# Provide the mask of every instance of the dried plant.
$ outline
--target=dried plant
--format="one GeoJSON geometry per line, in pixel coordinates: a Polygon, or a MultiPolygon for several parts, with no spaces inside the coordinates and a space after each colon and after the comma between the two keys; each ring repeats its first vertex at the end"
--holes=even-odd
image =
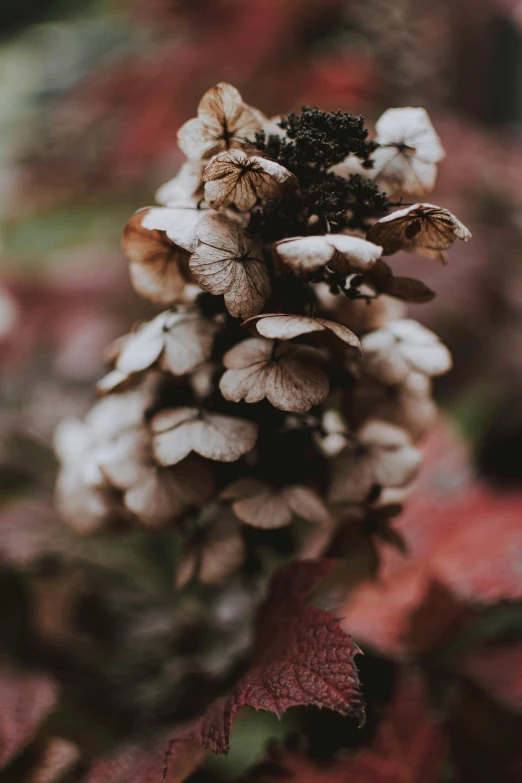
{"type": "Polygon", "coordinates": [[[158,190],[158,205],[137,211],[125,228],[123,242],[135,290],[165,310],[108,348],[109,372],[99,385],[100,399],[83,422],[64,422],[57,435],[57,450],[62,464],[57,487],[58,504],[68,525],[82,534],[104,526],[178,531],[184,542],[173,582],[185,588],[197,583],[216,584],[247,573],[253,552],[248,530],[258,527],[270,545],[273,529],[290,526],[295,534],[287,558],[298,559],[312,555],[319,560],[301,571],[296,563],[276,578],[258,620],[255,659],[249,674],[197,723],[185,740],[221,751],[227,747],[230,718],[243,703],[280,713],[293,704],[327,705],[345,714],[363,715],[354,658],[358,648],[327,614],[303,602],[319,578],[332,572],[331,556],[343,556],[343,531],[349,519],[370,538],[376,535],[401,548],[392,523],[422,463],[418,441],[435,418],[430,379],[451,369],[451,355],[436,335],[404,315],[403,302],[426,302],[435,295],[419,280],[395,276],[381,257],[405,248],[439,260],[455,239],[468,240],[471,233],[447,210],[428,204],[403,205],[402,196],[423,196],[433,189],[443,148],[424,109],[389,109],[378,122],[376,139],[370,140],[362,117],[310,108],[272,121],[244,102],[236,88],[221,83],[202,96],[197,117],[180,128],[178,142],[188,159],[177,176],[158,190]],[[293,679],[298,667],[309,673],[298,688],[293,679]],[[332,684],[341,674],[347,685],[334,691],[332,684]],[[275,611],[280,585],[284,607],[275,611]]]}

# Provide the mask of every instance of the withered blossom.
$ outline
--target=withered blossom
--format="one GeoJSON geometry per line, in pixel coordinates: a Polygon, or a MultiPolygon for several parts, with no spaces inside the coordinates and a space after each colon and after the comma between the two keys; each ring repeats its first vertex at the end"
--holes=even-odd
{"type": "Polygon", "coordinates": [[[175,523],[178,517],[191,507],[198,507],[209,501],[214,493],[213,477],[209,467],[204,461],[190,456],[173,467],[165,468],[149,465],[143,467],[138,481],[126,489],[123,496],[123,501],[126,508],[138,517],[142,524],[149,527],[161,527],[171,523],[175,523]]]}
{"type": "Polygon", "coordinates": [[[381,255],[382,250],[379,246],[358,237],[341,234],[330,234],[321,236],[294,237],[282,240],[274,244],[272,252],[275,261],[285,265],[294,271],[303,274],[310,274],[325,266],[331,270],[343,274],[350,274],[370,269],[381,255]]]}
{"type": "Polygon", "coordinates": [[[162,410],[153,417],[151,424],[153,435],[153,448],[156,459],[163,465],[175,465],[193,451],[208,459],[223,462],[234,462],[253,448],[257,438],[258,427],[254,422],[226,415],[218,414],[196,408],[183,407],[162,410]]]}
{"type": "Polygon", "coordinates": [[[141,224],[150,210],[145,209],[138,212],[129,220],[123,232],[122,247],[129,261],[129,272],[133,288],[140,294],[160,306],[169,306],[182,300],[186,285],[190,278],[188,270],[189,252],[169,239],[163,230],[146,228],[141,224]]]}
{"type": "Polygon", "coordinates": [[[249,156],[241,150],[235,150],[216,155],[204,170],[203,175],[205,199],[212,208],[219,209],[233,204],[239,211],[246,211],[252,208],[258,201],[278,198],[284,191],[297,186],[297,180],[293,174],[276,162],[256,156],[249,156]]]}
{"type": "Polygon", "coordinates": [[[274,340],[289,340],[306,335],[320,333],[330,333],[350,347],[360,350],[360,342],[356,335],[348,328],[327,319],[296,315],[287,315],[280,313],[266,313],[268,314],[257,315],[246,320],[243,325],[248,328],[253,330],[263,337],[274,340]]]}
{"type": "Polygon", "coordinates": [[[178,247],[191,253],[195,251],[198,242],[196,229],[199,222],[207,213],[209,209],[200,209],[195,205],[189,202],[167,207],[152,207],[144,211],[141,222],[142,227],[151,231],[157,231],[164,232],[168,238],[178,247]]]}
{"type": "Polygon", "coordinates": [[[260,480],[248,478],[244,478],[234,482],[221,493],[222,499],[232,500],[232,508],[237,517],[247,524],[264,529],[273,529],[285,526],[291,522],[294,515],[314,524],[323,525],[329,525],[331,521],[330,513],[318,494],[308,487],[297,485],[282,487],[274,487],[260,480]]]}
{"type": "Polygon", "coordinates": [[[55,436],[55,446],[61,465],[55,488],[56,506],[63,520],[79,534],[88,534],[107,523],[123,516],[123,510],[120,499],[108,485],[95,454],[98,443],[95,432],[85,423],[77,420],[65,420],[60,424],[55,436]]]}
{"type": "Polygon", "coordinates": [[[196,530],[193,539],[188,541],[176,570],[176,586],[181,587],[195,577],[203,584],[219,584],[231,576],[241,566],[246,555],[246,546],[240,531],[239,523],[230,512],[220,508],[220,514],[200,530],[196,530]]]}
{"type": "Polygon", "coordinates": [[[207,159],[220,152],[232,149],[251,146],[255,139],[256,134],[262,131],[266,119],[260,111],[244,103],[238,89],[226,83],[219,83],[204,94],[198,106],[197,117],[186,122],[178,131],[178,143],[182,151],[191,159],[207,159]]]}
{"type": "Polygon", "coordinates": [[[169,207],[185,206],[190,205],[197,208],[203,198],[203,183],[201,178],[205,165],[204,161],[194,160],[188,160],[181,167],[176,176],[164,183],[155,193],[155,201],[162,206],[169,207]]]}
{"type": "Polygon", "coordinates": [[[201,316],[199,309],[191,308],[180,308],[179,311],[168,311],[161,313],[151,321],[138,327],[136,331],[127,336],[115,361],[115,369],[125,375],[139,373],[156,364],[159,368],[176,376],[180,376],[191,372],[211,355],[217,325],[201,316]]]}
{"type": "Polygon", "coordinates": [[[443,374],[453,367],[451,354],[435,334],[414,320],[407,319],[388,322],[385,327],[367,334],[361,339],[363,366],[369,375],[386,384],[398,384],[403,382],[411,371],[416,372],[432,377],[443,374]]]}
{"type": "Polygon", "coordinates": [[[221,378],[219,386],[224,397],[228,400],[236,402],[243,400],[248,403],[258,402],[266,397],[273,406],[285,411],[304,412],[323,401],[327,396],[330,388],[328,378],[321,366],[321,355],[313,348],[258,338],[244,340],[224,354],[223,362],[227,370],[221,378]]]}
{"type": "Polygon", "coordinates": [[[382,218],[374,224],[367,234],[368,239],[381,245],[384,255],[390,255],[401,250],[416,251],[423,255],[445,263],[444,251],[451,247],[456,238],[467,242],[471,237],[471,233],[452,213],[445,209],[431,204],[416,204],[396,211],[382,218]]]}
{"type": "Polygon", "coordinates": [[[214,485],[212,473],[208,465],[194,456],[190,456],[175,466],[167,468],[158,467],[153,457],[151,434],[146,426],[125,430],[116,437],[99,446],[94,455],[102,473],[111,486],[123,492],[122,502],[127,511],[137,516],[144,525],[151,527],[160,527],[174,521],[187,508],[204,504],[214,494],[214,485]]]}
{"type": "Polygon", "coordinates": [[[345,448],[333,461],[329,499],[333,504],[348,504],[365,502],[375,488],[401,488],[413,480],[420,466],[421,454],[414,446],[406,431],[390,423],[375,419],[369,421],[351,437],[345,448]]]}
{"type": "Polygon", "coordinates": [[[348,400],[354,418],[360,422],[372,417],[393,423],[408,431],[414,441],[422,437],[433,423],[437,414],[437,407],[431,396],[432,388],[431,380],[428,376],[421,373],[411,371],[400,384],[387,386],[375,380],[365,379],[354,387],[353,393],[348,400]]]}
{"type": "Polygon", "coordinates": [[[203,289],[214,295],[224,295],[225,306],[233,317],[247,318],[259,312],[270,295],[271,291],[270,281],[261,246],[255,241],[246,235],[241,224],[223,215],[213,215],[205,216],[197,225],[197,233],[200,244],[197,250],[190,259],[190,269],[194,278],[203,289]]]}
{"type": "Polygon", "coordinates": [[[399,191],[405,194],[423,195],[432,191],[435,186],[437,171],[436,164],[444,158],[445,152],[425,109],[406,107],[387,109],[376,123],[376,140],[380,146],[373,154],[374,165],[372,175],[384,189],[392,193],[399,191]]]}

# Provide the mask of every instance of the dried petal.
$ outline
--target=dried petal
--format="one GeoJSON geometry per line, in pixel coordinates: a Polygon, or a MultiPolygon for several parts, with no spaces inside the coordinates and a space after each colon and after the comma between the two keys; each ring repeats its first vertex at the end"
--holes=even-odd
{"type": "Polygon", "coordinates": [[[247,479],[236,480],[224,490],[221,497],[233,501],[232,508],[237,517],[246,523],[258,528],[269,529],[279,528],[290,523],[294,514],[311,523],[322,525],[327,525],[332,521],[328,510],[321,499],[313,490],[299,485],[277,488],[272,487],[264,482],[254,479],[247,479]]]}
{"type": "Polygon", "coordinates": [[[263,200],[279,198],[284,189],[297,186],[297,181],[294,175],[278,163],[256,156],[248,156],[240,150],[218,154],[210,162],[203,174],[205,198],[210,206],[217,209],[231,205],[235,205],[239,211],[247,211],[253,207],[259,199],[263,200]]]}
{"type": "Polygon", "coordinates": [[[252,338],[238,344],[225,354],[223,361],[227,370],[220,380],[220,389],[225,399],[237,402],[244,400],[248,403],[257,402],[266,397],[273,406],[285,411],[304,412],[323,401],[329,393],[329,384],[328,377],[319,365],[320,355],[305,346],[282,344],[260,338],[252,338]]]}
{"type": "Polygon", "coordinates": [[[235,461],[252,449],[256,441],[258,428],[256,424],[246,420],[200,410],[195,408],[164,409],[155,415],[151,424],[154,436],[153,445],[155,455],[161,465],[172,465],[182,461],[192,450],[209,459],[225,462],[235,461]]]}
{"type": "Polygon", "coordinates": [[[369,240],[382,246],[384,255],[389,255],[401,250],[411,251],[416,250],[423,255],[431,257],[444,263],[443,251],[447,250],[453,243],[456,238],[467,241],[471,238],[471,233],[452,213],[447,210],[431,204],[415,204],[383,217],[368,231],[367,236],[369,240]]]}
{"type": "Polygon", "coordinates": [[[236,317],[246,318],[259,312],[271,292],[269,277],[263,258],[261,247],[254,241],[246,236],[238,223],[230,221],[223,215],[208,215],[198,225],[198,237],[201,244],[190,260],[190,268],[195,279],[204,290],[216,295],[224,294],[225,304],[230,314],[236,317]]]}
{"type": "Polygon", "coordinates": [[[122,247],[130,263],[129,269],[132,285],[137,292],[160,306],[168,306],[181,300],[188,277],[188,262],[190,255],[187,250],[176,244],[161,230],[145,228],[142,223],[150,210],[140,210],[129,220],[123,232],[122,247]]]}
{"type": "Polygon", "coordinates": [[[323,236],[295,237],[282,240],[274,244],[273,249],[274,258],[297,272],[304,274],[310,274],[325,266],[342,274],[351,274],[357,271],[365,271],[371,268],[382,253],[382,248],[358,237],[341,234],[330,234],[323,236]]]}
{"type": "Polygon", "coordinates": [[[329,320],[305,316],[268,313],[254,316],[246,320],[243,325],[247,327],[255,328],[256,332],[266,338],[276,340],[290,340],[308,334],[327,331],[348,345],[360,351],[360,342],[356,335],[348,328],[329,320]]]}
{"type": "Polygon", "coordinates": [[[158,204],[168,207],[183,206],[191,205],[196,208],[203,197],[203,185],[201,178],[204,166],[203,162],[193,160],[189,160],[182,165],[176,176],[161,186],[156,192],[155,199],[158,204]]]}

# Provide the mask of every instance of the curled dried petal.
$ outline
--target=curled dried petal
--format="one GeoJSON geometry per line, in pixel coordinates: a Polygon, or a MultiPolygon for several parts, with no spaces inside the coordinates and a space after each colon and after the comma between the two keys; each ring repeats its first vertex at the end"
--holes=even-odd
{"type": "Polygon", "coordinates": [[[170,305],[182,300],[185,287],[189,279],[188,268],[189,252],[171,240],[163,230],[150,229],[143,226],[143,220],[147,217],[149,210],[140,210],[129,220],[123,232],[122,247],[130,263],[129,269],[132,285],[137,292],[160,306],[170,305]]]}
{"type": "Polygon", "coordinates": [[[254,329],[258,334],[269,339],[290,340],[304,335],[325,332],[329,332],[346,344],[360,351],[360,342],[356,335],[348,328],[329,320],[307,316],[291,315],[271,313],[253,316],[244,322],[245,327],[254,329]]]}
{"type": "Polygon", "coordinates": [[[309,274],[327,265],[331,270],[344,274],[351,274],[357,271],[366,271],[373,266],[382,253],[382,248],[366,240],[353,236],[341,234],[331,234],[323,236],[295,237],[276,242],[273,247],[274,258],[295,271],[304,274],[309,274]]]}

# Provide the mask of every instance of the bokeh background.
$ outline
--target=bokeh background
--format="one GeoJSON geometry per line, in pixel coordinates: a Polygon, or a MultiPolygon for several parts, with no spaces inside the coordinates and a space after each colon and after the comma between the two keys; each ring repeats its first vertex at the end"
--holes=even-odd
{"type": "MultiPolygon", "coordinates": [[[[369,126],[390,106],[426,106],[447,152],[432,201],[452,210],[473,232],[473,241],[452,249],[448,268],[410,254],[394,258],[394,269],[413,272],[439,294],[430,305],[411,307],[412,315],[438,332],[454,354],[456,368],[435,387],[448,421],[429,446],[427,473],[415,510],[425,520],[444,507],[442,530],[453,530],[465,519],[480,531],[473,562],[491,566],[487,608],[473,609],[478,625],[460,639],[461,649],[478,648],[456,666],[470,687],[455,713],[454,756],[444,781],[521,780],[512,755],[520,732],[522,644],[517,640],[522,614],[516,601],[522,593],[521,489],[522,459],[522,2],[516,0],[212,0],[2,0],[0,11],[0,500],[0,624],[5,666],[33,672],[48,694],[32,748],[58,735],[70,744],[74,781],[91,758],[140,728],[196,714],[199,695],[247,644],[230,618],[248,613],[247,598],[238,591],[216,597],[216,604],[176,605],[163,546],[143,534],[118,538],[105,535],[84,540],[63,529],[52,508],[53,475],[52,433],[60,418],[85,414],[94,399],[93,384],[103,373],[102,352],[106,344],[147,314],[146,305],[132,292],[119,242],[124,223],[137,207],[152,202],[156,187],[175,174],[182,157],[176,146],[176,129],[193,114],[201,94],[219,80],[229,81],[269,116],[310,105],[365,114],[369,126]],[[514,675],[507,683],[490,682],[500,670],[514,675]],[[472,761],[465,748],[479,745],[483,755],[472,761]],[[459,483],[458,502],[450,499],[459,483]]],[[[227,761],[215,761],[207,779],[231,779],[255,758],[266,736],[284,731],[273,717],[256,715],[240,723],[241,740],[227,761]]],[[[376,606],[384,597],[367,595],[347,609],[353,628],[383,660],[406,654],[383,629],[376,606]]],[[[464,552],[476,539],[455,541],[447,572],[467,576],[464,552]]],[[[15,755],[0,780],[25,781],[26,760],[15,755]]],[[[422,603],[405,590],[398,603],[411,614],[422,603]]],[[[415,578],[430,570],[423,550],[415,578]]],[[[470,605],[485,598],[477,587],[470,605]]]]}

